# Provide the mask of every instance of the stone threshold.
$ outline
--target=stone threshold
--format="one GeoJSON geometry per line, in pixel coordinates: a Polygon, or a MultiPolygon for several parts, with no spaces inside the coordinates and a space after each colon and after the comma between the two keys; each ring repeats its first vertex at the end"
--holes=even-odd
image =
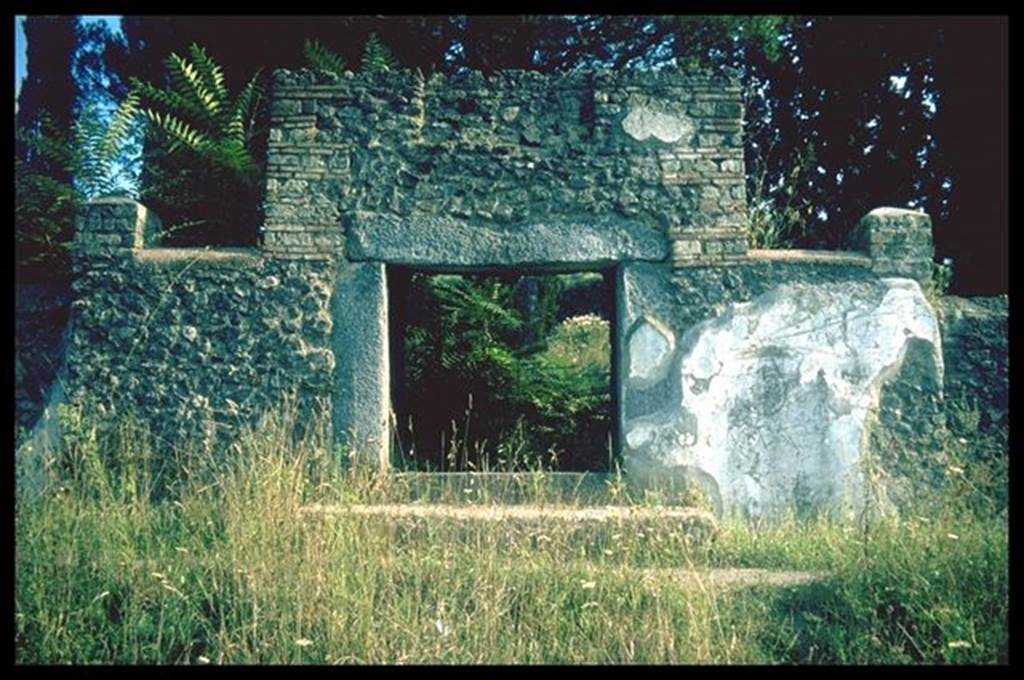
{"type": "Polygon", "coordinates": [[[623,506],[590,506],[586,507],[494,504],[485,505],[411,504],[352,504],[326,505],[316,504],[300,507],[299,515],[316,516],[368,516],[389,519],[416,518],[449,519],[466,521],[555,520],[583,523],[588,522],[663,520],[704,523],[712,527],[717,526],[713,513],[698,508],[677,506],[651,507],[623,506]]]}

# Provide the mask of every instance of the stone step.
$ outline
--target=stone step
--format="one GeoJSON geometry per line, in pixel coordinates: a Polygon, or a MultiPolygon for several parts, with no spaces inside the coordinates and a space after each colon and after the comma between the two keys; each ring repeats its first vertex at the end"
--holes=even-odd
{"type": "Polygon", "coordinates": [[[484,499],[505,504],[531,503],[542,497],[550,503],[575,503],[591,505],[612,504],[624,485],[624,479],[613,474],[596,472],[546,472],[541,473],[515,472],[392,472],[389,489],[394,500],[433,503],[477,503],[484,499]]]}
{"type": "Polygon", "coordinates": [[[693,505],[691,496],[683,486],[646,484],[642,486],[624,475],[604,472],[546,472],[391,472],[387,480],[387,501],[392,502],[471,504],[493,502],[504,504],[534,504],[542,499],[544,504],[633,506],[652,499],[652,493],[660,505],[693,505]]]}
{"type": "Polygon", "coordinates": [[[308,505],[299,509],[300,516],[325,518],[338,517],[363,517],[376,518],[386,521],[406,521],[412,524],[429,521],[449,521],[462,524],[485,523],[499,523],[504,528],[534,528],[567,523],[574,529],[619,529],[625,527],[664,526],[668,524],[681,529],[689,542],[696,544],[711,539],[717,531],[717,522],[713,513],[699,508],[678,506],[663,506],[653,507],[613,505],[577,506],[516,504],[453,504],[381,503],[369,504],[308,505]]]}
{"type": "MultiPolygon", "coordinates": [[[[713,513],[699,508],[674,506],[654,507],[632,506],[587,506],[579,507],[528,505],[408,504],[391,503],[387,504],[340,504],[332,505],[310,504],[299,509],[300,517],[321,519],[362,517],[389,522],[399,522],[410,528],[449,521],[465,527],[481,524],[497,524],[513,533],[524,529],[535,533],[555,523],[572,525],[574,541],[577,536],[601,542],[600,534],[618,532],[627,527],[639,529],[646,526],[671,524],[682,527],[689,545],[698,546],[712,539],[717,531],[717,524],[713,513]]],[[[717,591],[756,587],[789,588],[806,586],[823,581],[828,577],[827,572],[754,568],[717,567],[713,568],[691,565],[684,567],[625,567],[638,581],[655,588],[670,584],[699,589],[713,588],[717,591]]],[[[596,566],[591,569],[594,578],[599,580],[602,569],[596,566]]]]}

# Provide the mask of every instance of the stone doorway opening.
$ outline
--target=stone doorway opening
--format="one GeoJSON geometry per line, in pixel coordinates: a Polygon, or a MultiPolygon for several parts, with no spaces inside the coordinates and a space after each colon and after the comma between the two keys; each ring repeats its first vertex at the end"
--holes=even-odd
{"type": "Polygon", "coordinates": [[[515,471],[543,469],[571,472],[609,472],[616,466],[618,406],[615,385],[618,358],[612,341],[616,322],[615,269],[552,272],[540,270],[504,269],[445,271],[394,266],[387,267],[391,380],[391,460],[398,469],[425,471],[515,471]]]}

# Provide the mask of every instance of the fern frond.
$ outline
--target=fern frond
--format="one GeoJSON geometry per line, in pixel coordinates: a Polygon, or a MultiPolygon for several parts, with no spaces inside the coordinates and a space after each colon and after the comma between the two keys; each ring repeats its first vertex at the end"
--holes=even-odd
{"type": "Polygon", "coordinates": [[[345,60],[337,53],[324,46],[316,40],[307,39],[304,44],[304,54],[308,64],[311,68],[342,75],[346,68],[345,60]]]}
{"type": "Polygon", "coordinates": [[[196,103],[201,114],[211,125],[215,125],[220,111],[221,102],[217,100],[215,94],[204,83],[196,66],[173,52],[166,61],[174,89],[181,95],[186,98],[190,97],[196,103]]]}
{"type": "Polygon", "coordinates": [[[258,166],[243,143],[238,143],[231,141],[226,141],[214,145],[205,151],[206,157],[216,164],[229,169],[247,180],[255,179],[259,172],[258,166]]]}
{"type": "Polygon", "coordinates": [[[377,72],[395,70],[397,67],[397,62],[392,53],[377,36],[376,33],[371,33],[364,47],[362,63],[362,70],[365,72],[377,72]]]}
{"type": "Polygon", "coordinates": [[[139,119],[140,96],[136,93],[131,91],[120,104],[112,116],[109,125],[99,148],[101,158],[111,162],[118,154],[119,155],[128,139],[132,125],[139,119]]]}
{"type": "Polygon", "coordinates": [[[204,48],[194,42],[188,49],[193,62],[199,72],[204,83],[212,90],[218,101],[225,103],[228,99],[228,93],[222,68],[208,56],[204,48]]]}
{"type": "Polygon", "coordinates": [[[198,119],[205,119],[205,111],[193,101],[174,90],[165,90],[143,81],[133,78],[131,82],[133,91],[143,98],[150,100],[153,104],[157,104],[168,109],[175,110],[183,114],[187,114],[198,119]]]}
{"type": "Polygon", "coordinates": [[[262,91],[259,85],[259,70],[246,84],[239,93],[231,109],[231,114],[227,125],[226,134],[228,139],[243,145],[251,135],[253,114],[256,104],[262,95],[262,91]]]}
{"type": "Polygon", "coordinates": [[[144,109],[143,114],[174,141],[172,149],[179,147],[183,145],[195,152],[200,154],[210,149],[213,143],[210,138],[173,114],[157,112],[150,109],[144,109]]]}

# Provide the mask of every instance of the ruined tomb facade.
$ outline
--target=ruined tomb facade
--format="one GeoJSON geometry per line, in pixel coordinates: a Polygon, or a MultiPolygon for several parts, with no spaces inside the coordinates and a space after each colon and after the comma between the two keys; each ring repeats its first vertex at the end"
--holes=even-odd
{"type": "Polygon", "coordinates": [[[388,274],[392,266],[440,272],[528,271],[533,272],[614,271],[613,382],[616,449],[627,475],[638,480],[683,479],[700,483],[723,512],[765,517],[791,510],[858,510],[864,497],[865,462],[873,455],[887,471],[886,498],[897,504],[941,468],[936,443],[942,428],[943,361],[937,320],[924,295],[933,256],[930,220],[926,214],[891,208],[874,209],[857,226],[847,252],[748,251],[741,94],[738,82],[724,76],[673,72],[552,75],[524,72],[423,77],[407,72],[338,76],[307,71],[276,71],[272,95],[265,210],[261,244],[250,249],[167,249],[158,244],[159,219],[140,204],[122,199],[98,200],[83,208],[75,228],[76,282],[65,380],[69,396],[130,405],[168,442],[199,434],[216,442],[294,394],[302,409],[329,409],[335,438],[368,465],[391,463],[388,274]]]}

